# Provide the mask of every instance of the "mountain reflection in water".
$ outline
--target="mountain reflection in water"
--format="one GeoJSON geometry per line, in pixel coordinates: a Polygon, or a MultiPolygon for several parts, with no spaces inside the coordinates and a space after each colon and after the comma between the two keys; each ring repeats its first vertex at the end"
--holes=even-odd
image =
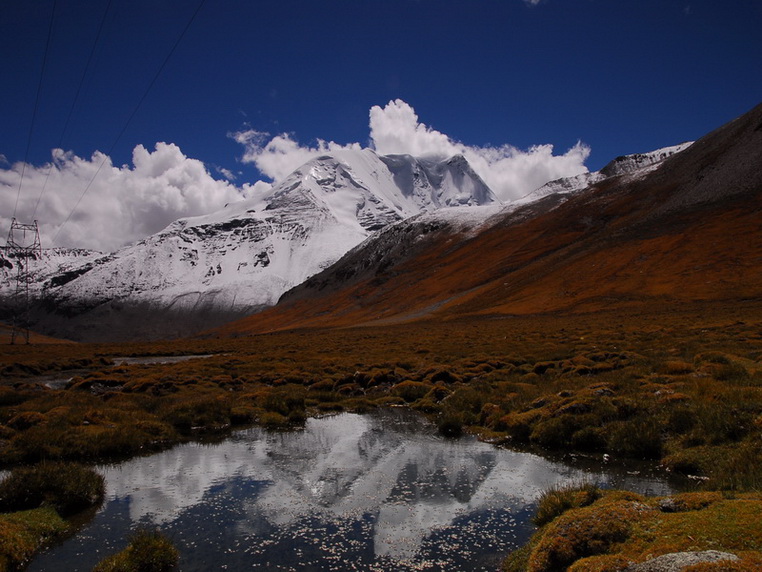
{"type": "Polygon", "coordinates": [[[139,525],[158,526],[180,549],[182,571],[258,569],[271,570],[495,570],[506,553],[522,544],[533,530],[528,521],[538,494],[553,483],[590,481],[661,495],[671,491],[663,481],[633,476],[585,472],[529,454],[503,450],[468,437],[457,440],[441,439],[423,418],[406,410],[394,409],[366,415],[345,414],[307,421],[304,431],[270,432],[256,428],[242,431],[217,444],[189,443],[159,454],[99,468],[107,480],[107,501],[94,519],[73,538],[38,557],[29,570],[89,570],[106,555],[123,548],[129,529],[139,525]]]}

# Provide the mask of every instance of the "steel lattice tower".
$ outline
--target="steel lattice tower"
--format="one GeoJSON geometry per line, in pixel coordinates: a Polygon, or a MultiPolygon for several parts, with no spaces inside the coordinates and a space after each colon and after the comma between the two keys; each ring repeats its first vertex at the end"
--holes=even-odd
{"type": "Polygon", "coordinates": [[[13,325],[11,337],[11,344],[16,343],[17,338],[24,338],[24,343],[29,344],[29,312],[30,308],[29,285],[32,280],[30,269],[30,261],[40,259],[42,252],[37,220],[32,223],[20,223],[13,217],[9,232],[6,249],[9,258],[15,259],[16,269],[15,303],[13,325]]]}

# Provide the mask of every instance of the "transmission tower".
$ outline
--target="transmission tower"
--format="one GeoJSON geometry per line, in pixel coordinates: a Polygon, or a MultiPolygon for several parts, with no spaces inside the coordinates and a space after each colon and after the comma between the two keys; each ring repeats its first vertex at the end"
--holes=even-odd
{"type": "Polygon", "coordinates": [[[30,261],[40,259],[42,252],[37,220],[32,223],[20,223],[13,217],[7,241],[6,250],[9,258],[15,259],[16,271],[16,277],[14,317],[11,338],[11,344],[15,344],[17,339],[24,338],[24,343],[29,344],[29,317],[30,309],[29,286],[32,280],[30,269],[30,261]]]}

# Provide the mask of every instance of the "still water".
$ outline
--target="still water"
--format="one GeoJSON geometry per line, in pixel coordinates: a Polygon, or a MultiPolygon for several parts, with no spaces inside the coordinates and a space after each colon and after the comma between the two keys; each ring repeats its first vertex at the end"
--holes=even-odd
{"type": "Polygon", "coordinates": [[[533,531],[529,519],[540,491],[556,483],[592,481],[607,487],[622,487],[650,494],[667,494],[672,491],[663,479],[614,470],[594,471],[552,462],[531,454],[503,450],[467,437],[455,440],[438,438],[432,425],[409,410],[393,409],[366,415],[344,414],[308,421],[303,431],[271,432],[255,428],[236,433],[219,444],[189,443],[155,455],[99,468],[107,483],[106,501],[93,519],[70,539],[38,556],[29,570],[89,570],[104,557],[123,548],[130,530],[143,526],[161,529],[180,550],[183,572],[219,570],[271,570],[276,571],[361,570],[496,570],[505,554],[524,543],[533,531]]]}

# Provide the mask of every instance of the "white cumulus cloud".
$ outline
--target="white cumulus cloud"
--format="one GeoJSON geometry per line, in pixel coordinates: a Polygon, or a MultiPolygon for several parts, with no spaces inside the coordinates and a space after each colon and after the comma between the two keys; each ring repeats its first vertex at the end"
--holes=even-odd
{"type": "Polygon", "coordinates": [[[245,147],[245,152],[242,158],[243,162],[253,163],[261,173],[275,181],[279,181],[308,161],[319,155],[344,148],[362,148],[358,143],[344,145],[318,140],[317,145],[313,147],[300,145],[288,134],[281,134],[269,139],[269,134],[252,129],[230,134],[230,136],[245,147]]]}
{"type": "Polygon", "coordinates": [[[468,146],[455,141],[446,135],[419,122],[417,115],[410,105],[399,99],[390,102],[383,108],[375,105],[370,111],[370,133],[375,149],[381,154],[409,154],[415,156],[432,156],[444,158],[457,154],[463,154],[474,169],[503,201],[511,201],[522,197],[549,181],[559,178],[578,174],[588,171],[584,164],[590,153],[590,148],[580,142],[562,155],[554,155],[554,146],[549,144],[534,146],[527,150],[522,150],[507,144],[497,147],[468,146]]]}
{"type": "Polygon", "coordinates": [[[447,136],[420,123],[417,115],[412,107],[404,101],[398,99],[388,103],[385,107],[373,106],[370,111],[369,116],[370,137],[376,150],[381,154],[407,154],[418,157],[437,156],[441,157],[450,156],[461,152],[461,148],[447,136]]]}
{"type": "Polygon", "coordinates": [[[139,144],[133,151],[133,166],[114,166],[108,156],[98,152],[88,159],[54,148],[52,163],[40,166],[26,165],[20,195],[18,189],[23,164],[18,163],[0,171],[0,228],[9,229],[17,195],[19,199],[16,216],[19,221],[30,222],[33,216],[39,221],[43,247],[60,246],[81,247],[109,251],[157,232],[178,218],[208,213],[269,187],[266,183],[237,187],[226,181],[214,180],[200,160],[186,157],[175,144],[157,143],[153,153],[139,144]],[[78,207],[72,211],[85,190],[87,190],[78,207]]]}
{"type": "MultiPolygon", "coordinates": [[[[590,153],[590,148],[580,142],[562,154],[554,154],[553,144],[536,145],[524,151],[508,144],[500,146],[471,146],[463,144],[421,122],[412,106],[397,98],[383,107],[373,106],[369,113],[370,142],[378,154],[407,154],[418,157],[431,157],[448,158],[457,154],[463,154],[474,169],[503,201],[508,202],[522,197],[549,181],[562,177],[577,175],[588,170],[584,164],[590,153]]],[[[348,147],[359,148],[358,142],[344,146],[336,143],[319,140],[314,147],[301,145],[288,134],[281,134],[271,138],[267,133],[251,129],[230,135],[246,148],[242,161],[254,163],[261,172],[277,182],[317,155],[348,147]]]]}

